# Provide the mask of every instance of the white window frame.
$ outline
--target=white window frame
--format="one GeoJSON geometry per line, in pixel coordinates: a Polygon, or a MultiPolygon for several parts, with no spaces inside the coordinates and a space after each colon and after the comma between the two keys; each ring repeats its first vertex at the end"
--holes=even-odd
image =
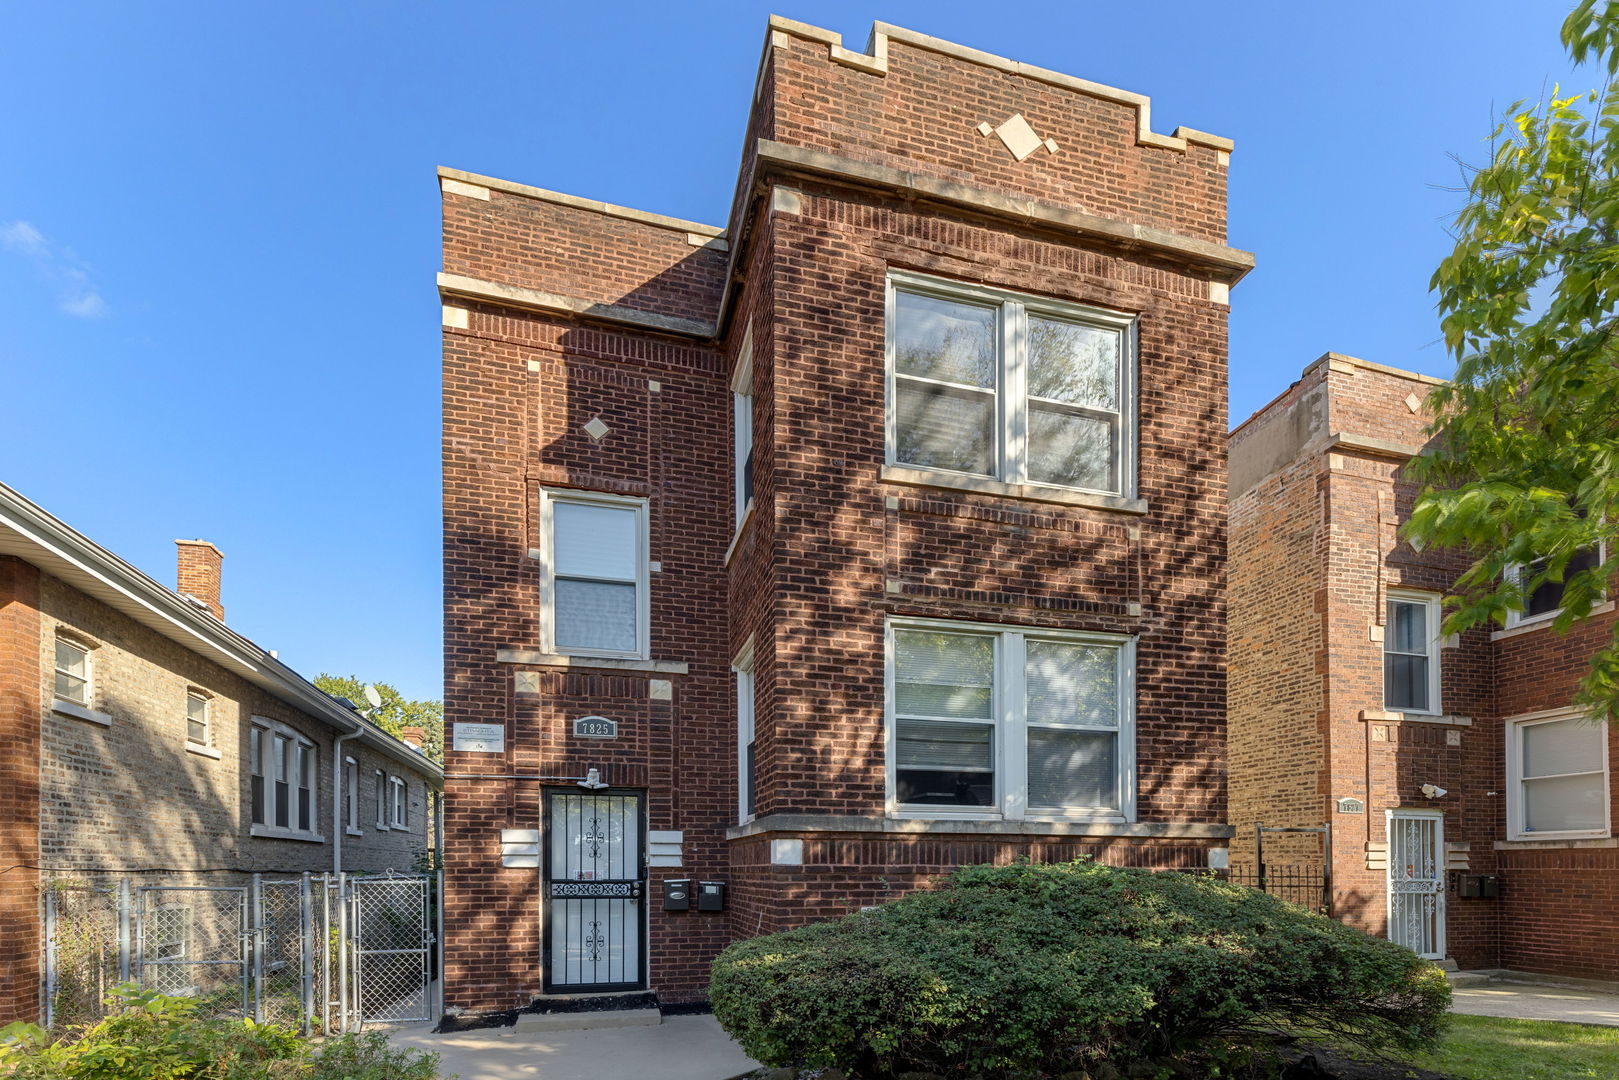
{"type": "MultiPolygon", "coordinates": [[[[757,808],[757,786],[753,792],[755,806],[749,809],[748,768],[751,746],[755,755],[757,751],[756,734],[754,664],[754,639],[750,638],[731,664],[735,682],[737,725],[737,772],[738,824],[746,824],[755,819],[757,808]]],[[[757,777],[757,759],[753,756],[754,776],[757,777]]]]}
{"type": "Polygon", "coordinates": [[[88,710],[93,708],[95,697],[94,646],[80,638],[59,631],[53,636],[52,667],[52,700],[88,710]],[[60,667],[55,650],[62,644],[83,653],[83,700],[65,698],[56,693],[55,678],[59,674],[74,678],[81,678],[60,667]]]}
{"type": "Polygon", "coordinates": [[[542,546],[540,552],[542,650],[555,655],[650,660],[650,540],[648,499],[572,489],[542,488],[540,494],[540,511],[542,546]],[[557,645],[555,626],[555,558],[554,507],[558,502],[633,510],[636,514],[636,649],[629,651],[607,650],[572,647],[564,649],[557,645]]]}
{"type": "Polygon", "coordinates": [[[398,775],[389,775],[388,780],[389,802],[389,827],[394,830],[405,830],[409,829],[408,818],[408,783],[398,775]]]}
{"type": "Polygon", "coordinates": [[[264,823],[250,823],[250,836],[322,842],[320,795],[320,751],[317,743],[291,726],[273,718],[254,716],[251,720],[250,740],[258,733],[261,740],[258,754],[250,760],[250,775],[261,777],[264,800],[264,823]],[[279,781],[287,784],[287,826],[276,825],[276,785],[279,781]],[[309,793],[310,827],[306,830],[298,826],[298,795],[305,790],[309,793]],[[310,758],[310,782],[306,789],[303,781],[303,760],[310,758]],[[292,759],[292,776],[285,778],[281,774],[287,756],[292,759]],[[277,740],[290,741],[290,755],[284,755],[277,740]]]}
{"type": "Polygon", "coordinates": [[[1134,315],[987,286],[963,283],[892,269],[887,274],[885,300],[885,465],[959,480],[964,485],[989,481],[1059,491],[1076,491],[1133,500],[1138,491],[1137,458],[1139,404],[1136,390],[1139,319],[1134,315]],[[997,307],[997,364],[994,469],[993,476],[943,469],[897,460],[898,407],[894,331],[897,324],[897,294],[902,291],[997,307]],[[1027,365],[1027,318],[1030,314],[1120,331],[1120,369],[1118,374],[1119,436],[1118,491],[1029,480],[1026,441],[1028,426],[1027,365]]]}
{"type": "Polygon", "coordinates": [[[1429,634],[1427,646],[1428,670],[1428,699],[1431,707],[1425,709],[1406,708],[1389,704],[1387,697],[1387,666],[1385,660],[1384,669],[1383,705],[1385,709],[1418,715],[1442,715],[1441,674],[1443,636],[1441,632],[1442,613],[1441,596],[1436,593],[1410,589],[1391,588],[1386,590],[1383,653],[1387,657],[1393,633],[1393,623],[1387,617],[1386,605],[1390,603],[1405,603],[1422,605],[1426,608],[1425,619],[1429,634]]]}
{"type": "Polygon", "coordinates": [[[358,763],[355,757],[345,755],[343,762],[343,783],[345,831],[351,835],[362,835],[359,825],[358,763]]]}
{"type": "Polygon", "coordinates": [[[389,830],[389,807],[388,803],[389,791],[385,773],[380,769],[374,771],[374,792],[376,804],[375,823],[375,829],[383,831],[389,830]]]}
{"type": "MultiPolygon", "coordinates": [[[[884,642],[885,658],[885,813],[892,818],[959,820],[1134,822],[1137,814],[1136,737],[1136,639],[1129,635],[1055,630],[1029,626],[891,616],[885,624],[884,642]],[[895,721],[895,630],[918,629],[994,636],[993,705],[994,728],[995,802],[989,807],[958,808],[897,802],[897,725],[895,721]],[[1031,810],[1027,805],[1027,725],[1024,715],[1026,641],[1032,640],[1105,645],[1118,649],[1117,692],[1119,696],[1116,759],[1119,806],[1115,809],[1031,810]]],[[[1114,731],[1085,725],[1059,725],[1071,730],[1114,731]]]]}
{"type": "MultiPolygon", "coordinates": [[[[1523,796],[1523,733],[1526,728],[1548,723],[1571,720],[1577,723],[1590,723],[1578,709],[1558,709],[1506,718],[1504,723],[1506,744],[1508,837],[1513,840],[1604,839],[1610,837],[1612,830],[1608,725],[1606,720],[1596,722],[1600,729],[1603,751],[1600,757],[1600,769],[1604,824],[1600,829],[1587,830],[1532,831],[1525,828],[1526,801],[1523,796]]],[[[1598,770],[1593,769],[1586,773],[1558,774],[1571,776],[1598,775],[1598,770]]]]}
{"type": "Polygon", "coordinates": [[[211,696],[198,689],[192,687],[186,691],[186,731],[185,738],[189,747],[210,747],[213,743],[213,730],[211,712],[211,696]],[[200,723],[203,729],[201,740],[192,737],[190,728],[193,721],[200,723]],[[201,703],[201,719],[192,716],[191,711],[192,702],[201,703]]]}
{"type": "MultiPolygon", "coordinates": [[[[751,484],[744,483],[754,456],[753,421],[754,399],[751,327],[744,336],[731,386],[733,401],[733,499],[735,511],[735,524],[738,532],[753,507],[756,497],[751,484]]],[[[754,469],[752,479],[756,485],[758,475],[754,469]]]]}
{"type": "MultiPolygon", "coordinates": [[[[1508,610],[1506,618],[1506,629],[1514,629],[1521,626],[1533,626],[1548,622],[1556,618],[1563,610],[1562,605],[1547,612],[1536,615],[1526,615],[1522,610],[1508,610]]],[[[1506,572],[1517,581],[1521,592],[1525,592],[1523,575],[1529,564],[1520,564],[1514,563],[1508,565],[1506,572]]],[[[1607,548],[1606,541],[1597,541],[1597,560],[1599,565],[1607,561],[1607,548]]],[[[1523,598],[1526,604],[1529,598],[1526,592],[1523,598]]]]}

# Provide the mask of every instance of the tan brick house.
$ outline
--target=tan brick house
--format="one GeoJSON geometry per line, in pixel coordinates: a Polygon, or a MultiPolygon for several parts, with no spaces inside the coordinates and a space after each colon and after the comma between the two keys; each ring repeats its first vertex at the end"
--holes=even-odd
{"type": "Polygon", "coordinates": [[[43,941],[41,887],[47,882],[132,874],[143,881],[233,884],[252,873],[409,870],[428,842],[431,800],[442,781],[439,767],[322,691],[224,623],[219,590],[222,555],[206,541],[178,540],[178,591],[166,588],[4,485],[0,485],[0,1022],[40,1016],[43,941]]]}
{"type": "MultiPolygon", "coordinates": [[[[1619,978],[1619,844],[1610,829],[1614,734],[1578,718],[1569,705],[1589,657],[1612,630],[1612,604],[1564,638],[1548,625],[1558,606],[1558,587],[1546,586],[1504,627],[1448,638],[1440,635],[1441,602],[1468,562],[1452,551],[1417,551],[1396,536],[1417,492],[1402,471],[1426,440],[1424,398],[1438,380],[1330,353],[1307,367],[1299,380],[1230,434],[1229,695],[1230,812],[1235,866],[1246,869],[1253,859],[1254,825],[1332,825],[1333,913],[1352,923],[1468,969],[1505,969],[1607,979],[1619,978]]],[[[1295,837],[1281,837],[1270,849],[1279,865],[1314,857],[1295,837]]]]}
{"type": "Polygon", "coordinates": [[[1225,390],[1228,289],[1253,263],[1225,242],[1227,140],[1195,131],[1153,132],[1146,98],[878,23],[865,53],[818,28],[771,19],[729,222],[721,229],[443,168],[443,224],[447,935],[445,1001],[451,1009],[511,1009],[544,994],[651,989],[665,1004],[702,998],[710,959],[726,943],[891,898],[962,862],[1079,857],[1176,869],[1220,865],[1225,854],[1224,725],[1225,390]]]}

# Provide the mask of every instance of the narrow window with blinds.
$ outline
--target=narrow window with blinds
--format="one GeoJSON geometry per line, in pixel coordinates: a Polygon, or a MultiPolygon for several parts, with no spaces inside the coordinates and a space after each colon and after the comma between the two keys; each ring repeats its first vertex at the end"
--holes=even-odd
{"type": "Polygon", "coordinates": [[[1385,709],[1426,714],[1438,714],[1440,699],[1440,672],[1439,629],[1441,617],[1439,599],[1436,594],[1389,592],[1384,633],[1385,709]]]}
{"type": "Polygon", "coordinates": [[[542,511],[548,543],[545,549],[544,583],[551,651],[561,654],[646,659],[649,651],[649,614],[647,544],[647,500],[588,493],[546,491],[542,511]]]}
{"type": "Polygon", "coordinates": [[[1084,817],[1131,820],[1134,812],[1133,643],[1131,638],[902,620],[890,626],[890,806],[901,814],[1049,818],[1084,817]]]}

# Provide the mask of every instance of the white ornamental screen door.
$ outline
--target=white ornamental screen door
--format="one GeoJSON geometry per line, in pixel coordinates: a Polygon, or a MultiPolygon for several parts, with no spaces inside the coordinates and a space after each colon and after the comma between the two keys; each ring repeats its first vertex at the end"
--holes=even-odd
{"type": "Polygon", "coordinates": [[[1405,946],[1427,959],[1443,959],[1446,954],[1445,927],[1445,895],[1442,816],[1439,812],[1391,810],[1388,817],[1389,939],[1405,946]]]}
{"type": "Polygon", "coordinates": [[[642,797],[639,793],[546,791],[545,910],[545,991],[550,992],[592,992],[642,989],[646,986],[643,833],[642,797]]]}

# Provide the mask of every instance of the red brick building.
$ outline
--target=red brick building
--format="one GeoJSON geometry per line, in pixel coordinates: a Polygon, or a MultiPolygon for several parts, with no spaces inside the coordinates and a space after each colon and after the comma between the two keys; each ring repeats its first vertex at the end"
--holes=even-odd
{"type": "Polygon", "coordinates": [[[539,994],[650,989],[665,1003],[702,999],[709,961],[726,943],[889,899],[960,863],[1082,856],[1168,869],[1221,865],[1225,851],[1224,715],[1225,407],[1228,289],[1253,263],[1225,243],[1228,140],[1186,129],[1153,133],[1147,98],[879,24],[865,53],[814,27],[771,19],[729,223],[721,229],[443,169],[446,693],[446,1005],[472,1011],[525,1007],[539,994]]]}
{"type": "MultiPolygon", "coordinates": [[[[1560,587],[1542,587],[1506,627],[1449,638],[1438,634],[1442,599],[1468,562],[1453,552],[1415,550],[1396,536],[1417,491],[1401,471],[1425,440],[1424,398],[1438,380],[1330,353],[1231,434],[1229,689],[1230,811],[1234,864],[1252,863],[1255,825],[1332,825],[1333,911],[1346,921],[1469,969],[1510,969],[1578,977],[1619,979],[1619,844],[1610,831],[1612,733],[1578,718],[1569,705],[1589,657],[1612,630],[1612,604],[1564,638],[1551,629],[1560,587]]],[[[1297,837],[1278,837],[1267,846],[1282,865],[1314,857],[1297,837]]]]}

